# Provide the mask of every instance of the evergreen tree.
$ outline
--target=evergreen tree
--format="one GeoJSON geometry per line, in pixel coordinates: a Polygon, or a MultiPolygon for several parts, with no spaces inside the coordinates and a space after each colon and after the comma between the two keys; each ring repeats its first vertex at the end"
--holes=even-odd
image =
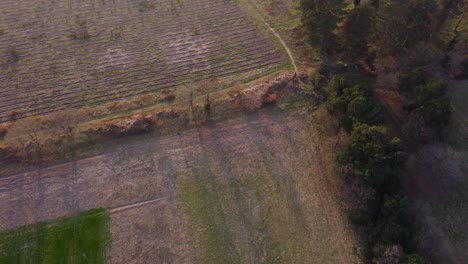
{"type": "Polygon", "coordinates": [[[398,138],[390,138],[385,127],[379,126],[370,126],[366,124],[362,124],[355,127],[352,132],[351,139],[345,154],[346,158],[353,166],[353,172],[364,179],[368,184],[374,187],[382,186],[391,177],[395,175],[395,171],[401,166],[404,160],[405,156],[401,142],[398,138]]]}
{"type": "Polygon", "coordinates": [[[374,31],[376,42],[376,46],[381,53],[391,55],[398,54],[413,46],[420,41],[427,39],[430,35],[431,31],[431,16],[436,9],[436,4],[435,0],[380,0],[378,6],[374,31]]]}
{"type": "Polygon", "coordinates": [[[344,13],[343,9],[345,5],[344,0],[301,0],[301,7],[303,12],[302,17],[302,21],[308,37],[309,42],[313,45],[320,46],[322,50],[326,54],[333,45],[335,41],[335,32],[337,25],[337,23],[340,22],[344,13]]]}

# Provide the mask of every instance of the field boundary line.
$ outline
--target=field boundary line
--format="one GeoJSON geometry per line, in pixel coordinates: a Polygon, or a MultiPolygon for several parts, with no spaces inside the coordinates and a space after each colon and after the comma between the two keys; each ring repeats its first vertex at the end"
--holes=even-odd
{"type": "Polygon", "coordinates": [[[164,199],[166,197],[158,197],[158,198],[147,200],[145,200],[134,203],[121,206],[110,208],[110,210],[109,210],[111,214],[114,213],[118,213],[126,210],[131,209],[149,204],[153,203],[158,202],[164,199]]]}

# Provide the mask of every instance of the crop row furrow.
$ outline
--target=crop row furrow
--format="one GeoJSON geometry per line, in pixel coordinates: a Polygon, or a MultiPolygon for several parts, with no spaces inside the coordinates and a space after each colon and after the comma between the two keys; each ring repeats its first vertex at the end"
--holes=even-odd
{"type": "MultiPolygon", "coordinates": [[[[121,99],[142,94],[148,93],[148,91],[140,91],[132,94],[131,95],[127,94],[120,96],[113,97],[111,100],[105,95],[101,97],[105,99],[97,101],[93,103],[87,103],[86,100],[75,101],[74,103],[69,102],[69,103],[58,104],[54,104],[50,106],[28,111],[23,112],[19,111],[23,116],[21,117],[33,116],[58,111],[69,108],[76,108],[81,107],[87,105],[93,106],[94,105],[99,105],[107,102],[121,99]]],[[[262,61],[253,61],[238,67],[233,67],[226,71],[221,71],[208,75],[209,78],[216,77],[220,77],[227,76],[243,72],[276,64],[280,62],[279,56],[271,56],[266,60],[262,61]]],[[[0,114],[0,121],[7,121],[8,113],[3,113],[5,114],[0,114]]],[[[170,87],[172,85],[168,84],[167,86],[156,90],[159,90],[170,87]]],[[[197,80],[201,80],[205,78],[201,78],[197,80]]]]}
{"type": "MultiPolygon", "coordinates": [[[[77,85],[81,83],[85,83],[89,82],[93,80],[92,78],[87,78],[84,76],[71,76],[70,79],[63,80],[68,86],[77,85]]],[[[267,50],[259,43],[255,43],[256,45],[253,44],[246,49],[242,54],[242,59],[251,54],[256,54],[265,50],[267,50]]],[[[134,72],[142,73],[142,75],[152,72],[159,71],[163,70],[163,68],[150,68],[145,65],[138,65],[140,66],[133,67],[132,70],[127,71],[127,73],[134,72]]],[[[6,90],[1,94],[0,101],[6,103],[16,95],[11,93],[12,92],[10,89],[10,94],[8,95],[6,90]]],[[[185,61],[183,66],[189,69],[192,67],[197,66],[197,63],[193,63],[194,60],[189,57],[188,56],[188,60],[185,61]]],[[[46,86],[44,89],[36,93],[34,97],[39,97],[43,94],[50,94],[50,87],[46,86]]],[[[223,50],[218,50],[219,54],[214,52],[210,53],[211,57],[215,57],[222,54],[223,50]]],[[[179,71],[175,70],[178,68],[170,68],[166,70],[172,70],[175,75],[179,75],[180,69],[179,71]]],[[[216,64],[223,65],[224,60],[217,63],[209,63],[212,64],[216,64]]],[[[42,88],[42,86],[34,82],[36,88],[42,88]]],[[[226,61],[225,64],[232,64],[232,61],[226,61]]],[[[24,85],[26,83],[21,83],[24,85]]]]}
{"type": "MultiPolygon", "coordinates": [[[[53,96],[40,96],[36,95],[32,97],[18,99],[18,98],[7,101],[2,101],[2,106],[0,107],[0,111],[5,108],[9,108],[13,104],[21,104],[23,105],[28,104],[30,108],[42,104],[42,102],[35,103],[31,103],[39,99],[42,101],[47,99],[44,98],[50,98],[54,103],[58,103],[63,100],[68,100],[71,98],[76,97],[77,93],[88,94],[101,94],[106,95],[110,97],[114,94],[125,92],[119,89],[115,89],[115,85],[124,84],[127,82],[124,80],[121,82],[113,85],[112,92],[107,90],[103,91],[92,91],[94,90],[91,85],[86,86],[91,88],[83,91],[80,86],[75,86],[76,88],[67,93],[53,96]],[[63,98],[67,95],[71,95],[71,96],[63,98]],[[10,105],[5,103],[10,102],[10,105]],[[75,90],[82,90],[79,92],[75,90]]],[[[255,61],[259,58],[261,59],[274,53],[270,51],[266,52],[262,52],[261,50],[258,50],[249,55],[255,55],[247,60],[249,61],[255,61]]],[[[172,74],[168,76],[163,76],[162,75],[163,79],[159,79],[157,78],[152,81],[154,87],[160,85],[159,81],[167,79],[177,79],[177,80],[186,78],[186,76],[179,75],[175,74],[172,74]]],[[[233,66],[247,59],[234,59],[224,64],[221,64],[217,67],[220,69],[224,69],[233,68],[233,66]]],[[[201,70],[197,71],[192,72],[193,75],[205,73],[207,70],[201,70]]],[[[151,72],[143,73],[142,76],[150,76],[151,72]]],[[[139,86],[139,83],[136,83],[135,86],[139,86]]],[[[160,77],[160,75],[156,77],[160,77]]],[[[127,90],[130,88],[126,88],[127,90]]]]}
{"type": "MultiPolygon", "coordinates": [[[[5,103],[9,101],[3,101],[1,109],[7,108],[13,104],[28,104],[30,107],[42,104],[40,103],[31,103],[37,101],[39,99],[44,100],[44,98],[51,98],[55,102],[59,102],[65,96],[72,95],[65,98],[69,99],[75,97],[78,93],[85,94],[102,94],[110,96],[114,94],[125,92],[120,89],[116,89],[116,86],[128,84],[125,80],[123,80],[112,85],[113,88],[112,91],[96,91],[92,88],[92,85],[86,85],[91,88],[82,91],[81,86],[75,86],[75,89],[71,88],[69,92],[62,94],[53,95],[47,94],[46,96],[42,96],[36,95],[24,98],[18,98],[9,100],[10,104],[5,103]]],[[[186,78],[186,76],[176,74],[151,76],[155,72],[148,72],[146,73],[142,73],[141,76],[145,76],[147,80],[149,76],[150,77],[156,77],[151,82],[153,86],[157,86],[161,85],[160,81],[167,80],[169,81],[177,79],[177,80],[186,78]]],[[[224,64],[220,64],[217,68],[221,69],[230,68],[239,63],[246,60],[234,59],[224,64]]],[[[249,55],[256,55],[248,59],[255,61],[259,58],[264,58],[265,56],[269,56],[273,53],[271,51],[265,52],[258,51],[249,55]]],[[[205,70],[200,70],[196,71],[192,71],[192,75],[202,74],[208,71],[205,70]]],[[[134,85],[136,86],[140,85],[138,82],[134,85]]],[[[128,86],[126,89],[129,90],[128,86]]]]}

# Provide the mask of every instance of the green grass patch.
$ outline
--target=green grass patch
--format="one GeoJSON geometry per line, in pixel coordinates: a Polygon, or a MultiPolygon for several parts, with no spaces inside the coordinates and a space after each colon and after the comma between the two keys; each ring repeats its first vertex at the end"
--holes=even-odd
{"type": "Polygon", "coordinates": [[[196,182],[194,181],[182,183],[179,189],[179,199],[183,205],[183,208],[187,211],[194,223],[194,230],[198,238],[203,251],[204,263],[238,263],[238,258],[230,240],[230,236],[228,231],[228,227],[224,218],[221,202],[215,191],[211,190],[209,184],[201,180],[196,182]]]}
{"type": "Polygon", "coordinates": [[[63,217],[49,222],[41,222],[34,224],[21,227],[13,230],[9,230],[0,232],[0,263],[45,263],[49,264],[60,263],[78,263],[97,264],[106,262],[106,255],[107,249],[110,243],[109,220],[109,213],[107,209],[97,208],[72,216],[63,217]]]}

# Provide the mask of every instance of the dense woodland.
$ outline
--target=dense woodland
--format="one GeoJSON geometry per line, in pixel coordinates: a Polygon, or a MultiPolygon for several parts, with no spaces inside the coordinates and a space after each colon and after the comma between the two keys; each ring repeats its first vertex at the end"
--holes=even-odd
{"type": "Polygon", "coordinates": [[[361,185],[354,195],[365,205],[349,212],[349,216],[363,240],[362,260],[366,263],[429,263],[426,252],[420,252],[412,242],[412,226],[406,212],[407,201],[400,179],[400,172],[407,155],[427,143],[444,140],[444,131],[450,116],[450,103],[446,95],[447,81],[452,78],[462,78],[466,72],[462,61],[463,49],[456,48],[466,42],[455,28],[449,38],[441,32],[449,19],[456,19],[455,14],[463,12],[466,5],[464,0],[372,0],[366,1],[354,0],[354,4],[343,0],[301,0],[302,20],[308,42],[319,50],[323,62],[312,79],[316,91],[325,97],[327,110],[336,117],[341,127],[350,134],[350,140],[346,148],[338,155],[350,185],[361,185]]]}

